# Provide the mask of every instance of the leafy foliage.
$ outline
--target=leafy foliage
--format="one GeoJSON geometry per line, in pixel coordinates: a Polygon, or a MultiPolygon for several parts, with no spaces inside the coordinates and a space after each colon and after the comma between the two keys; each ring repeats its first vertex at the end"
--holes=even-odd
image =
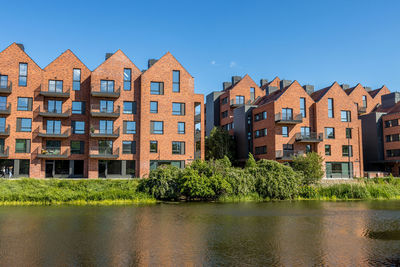
{"type": "Polygon", "coordinates": [[[235,144],[233,137],[225,130],[219,127],[215,127],[210,131],[210,136],[206,137],[205,144],[206,158],[207,160],[212,159],[221,159],[227,156],[230,161],[234,161],[236,153],[235,144]]]}
{"type": "Polygon", "coordinates": [[[291,165],[294,170],[301,173],[303,177],[303,184],[307,185],[316,183],[320,182],[324,175],[323,164],[323,158],[316,152],[306,153],[306,157],[301,155],[294,157],[291,165]]]}

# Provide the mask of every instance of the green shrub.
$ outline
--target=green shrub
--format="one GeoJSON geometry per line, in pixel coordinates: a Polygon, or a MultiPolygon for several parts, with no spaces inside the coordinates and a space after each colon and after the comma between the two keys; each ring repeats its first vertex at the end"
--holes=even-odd
{"type": "Polygon", "coordinates": [[[184,196],[189,199],[212,199],[216,197],[216,193],[212,189],[209,178],[203,174],[199,174],[196,170],[190,168],[184,169],[184,171],[180,180],[180,193],[184,196]]]}
{"type": "Polygon", "coordinates": [[[291,165],[294,171],[298,171],[298,172],[302,173],[303,179],[303,184],[307,185],[316,183],[320,182],[324,175],[323,164],[323,158],[316,152],[306,153],[306,156],[301,155],[294,157],[291,165]]]}
{"type": "Polygon", "coordinates": [[[225,178],[226,180],[230,185],[232,189],[232,194],[238,196],[247,196],[255,193],[256,191],[256,180],[255,178],[248,170],[236,168],[232,168],[227,171],[225,178]]]}

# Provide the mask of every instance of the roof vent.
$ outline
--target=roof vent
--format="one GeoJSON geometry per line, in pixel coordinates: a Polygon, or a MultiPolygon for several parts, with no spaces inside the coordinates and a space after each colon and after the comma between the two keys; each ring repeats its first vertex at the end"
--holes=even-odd
{"type": "Polygon", "coordinates": [[[292,82],[291,80],[281,80],[280,83],[280,88],[282,89],[290,85],[292,82]]]}
{"type": "Polygon", "coordinates": [[[223,82],[223,90],[226,90],[232,86],[232,83],[230,82],[223,82]]]}
{"type": "Polygon", "coordinates": [[[314,85],[305,85],[303,86],[304,90],[308,93],[307,94],[311,95],[314,91],[314,85]]]}
{"type": "Polygon", "coordinates": [[[264,85],[268,84],[268,79],[261,79],[260,82],[260,87],[264,86],[264,85]]]}
{"type": "Polygon", "coordinates": [[[275,86],[267,86],[266,91],[266,95],[269,95],[279,90],[279,88],[275,86]]]}
{"type": "Polygon", "coordinates": [[[341,86],[343,90],[349,89],[350,88],[348,84],[342,84],[341,86]]]}
{"type": "Polygon", "coordinates": [[[24,45],[20,43],[16,43],[16,44],[20,49],[24,51],[24,45]]]}
{"type": "Polygon", "coordinates": [[[370,87],[364,87],[364,89],[368,92],[372,91],[372,88],[370,87]]]}
{"type": "Polygon", "coordinates": [[[105,56],[105,60],[106,60],[112,56],[114,54],[112,53],[106,53],[105,56]]]}
{"type": "Polygon", "coordinates": [[[238,83],[242,78],[239,76],[232,76],[232,85],[234,85],[238,83]]]}
{"type": "Polygon", "coordinates": [[[149,68],[155,64],[158,60],[156,59],[149,59],[148,62],[148,68],[149,68]]]}

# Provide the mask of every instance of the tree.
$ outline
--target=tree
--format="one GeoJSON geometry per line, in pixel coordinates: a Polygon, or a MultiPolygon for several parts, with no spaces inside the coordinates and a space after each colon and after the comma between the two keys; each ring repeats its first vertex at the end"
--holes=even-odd
{"type": "Polygon", "coordinates": [[[235,147],[235,143],[232,136],[225,130],[219,127],[214,127],[211,132],[209,137],[206,138],[205,147],[206,145],[206,159],[223,159],[226,155],[232,163],[234,161],[236,152],[235,147]]]}
{"type": "Polygon", "coordinates": [[[291,165],[294,170],[301,173],[303,176],[303,184],[309,185],[310,184],[316,183],[320,181],[324,175],[323,164],[323,159],[317,152],[306,153],[306,157],[301,155],[294,157],[291,165]]]}

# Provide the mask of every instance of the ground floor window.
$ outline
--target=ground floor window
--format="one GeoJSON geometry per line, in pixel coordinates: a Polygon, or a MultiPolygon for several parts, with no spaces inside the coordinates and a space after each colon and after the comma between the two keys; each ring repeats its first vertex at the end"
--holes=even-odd
{"type": "Polygon", "coordinates": [[[133,160],[99,160],[98,163],[98,174],[99,178],[114,178],[131,177],[129,178],[135,177],[135,161],[133,160]]]}
{"type": "Polygon", "coordinates": [[[165,165],[170,165],[174,166],[178,168],[184,168],[185,164],[185,162],[183,161],[172,161],[164,160],[160,161],[156,160],[152,160],[151,162],[150,160],[150,170],[153,170],[160,166],[165,165]]]}
{"type": "Polygon", "coordinates": [[[19,160],[19,175],[29,176],[30,160],[26,159],[23,159],[19,160]]]}
{"type": "Polygon", "coordinates": [[[135,177],[135,161],[133,160],[127,160],[126,163],[126,174],[131,177],[135,177]]]}
{"type": "Polygon", "coordinates": [[[353,163],[351,162],[327,162],[326,165],[326,177],[329,178],[352,178],[353,176],[353,163]]]}
{"type": "Polygon", "coordinates": [[[69,175],[70,160],[46,160],[45,163],[45,176],[46,178],[59,177],[68,177],[69,175]]]}
{"type": "Polygon", "coordinates": [[[121,161],[115,160],[112,160],[108,161],[107,169],[107,173],[111,175],[121,175],[122,168],[121,167],[121,161]]]}

